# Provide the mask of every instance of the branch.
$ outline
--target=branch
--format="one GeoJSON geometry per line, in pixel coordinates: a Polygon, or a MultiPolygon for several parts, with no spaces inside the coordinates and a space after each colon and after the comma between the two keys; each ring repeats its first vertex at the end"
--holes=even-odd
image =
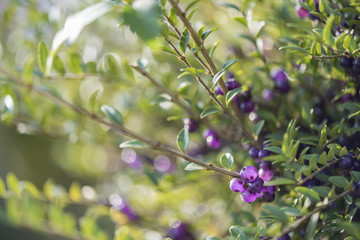
{"type": "Polygon", "coordinates": [[[189,162],[194,163],[201,166],[206,170],[210,170],[229,176],[236,178],[240,177],[239,173],[228,170],[224,168],[217,167],[210,163],[207,163],[174,149],[170,147],[142,136],[122,126],[114,124],[110,122],[105,120],[99,116],[69,102],[60,97],[53,95],[46,91],[34,85],[31,85],[18,80],[8,72],[0,68],[0,72],[7,76],[11,81],[9,81],[21,87],[26,89],[31,90],[53,101],[61,104],[68,107],[74,111],[87,117],[110,128],[116,132],[127,137],[138,140],[145,143],[154,149],[176,156],[185,160],[189,162]]]}
{"type": "Polygon", "coordinates": [[[177,95],[172,92],[162,85],[151,76],[145,70],[138,66],[130,66],[145,77],[159,89],[167,94],[171,97],[171,101],[173,102],[186,111],[190,117],[194,119],[195,121],[204,123],[207,127],[211,129],[219,136],[230,141],[234,141],[234,139],[233,139],[226,134],[225,135],[224,131],[217,128],[206,119],[206,118],[202,119],[189,107],[182,102],[177,95]]]}
{"type": "Polygon", "coordinates": [[[323,166],[314,172],[308,177],[304,179],[300,182],[297,184],[300,186],[304,185],[307,181],[313,178],[319,173],[328,167],[329,167],[339,162],[339,160],[335,160],[331,162],[326,165],[323,166]]]}
{"type": "MultiPolygon", "coordinates": [[[[212,76],[214,76],[218,71],[215,65],[204,46],[203,42],[199,37],[194,29],[191,24],[186,17],[186,14],[180,8],[178,4],[175,0],[169,0],[170,3],[173,7],[176,13],[176,14],[181,20],[185,26],[189,31],[196,45],[200,50],[207,63],[208,63],[211,71],[212,76]]],[[[231,108],[235,114],[236,115],[235,120],[236,118],[236,122],[240,127],[245,136],[250,139],[251,142],[256,145],[259,146],[259,145],[254,138],[251,133],[248,132],[243,126],[243,121],[242,116],[239,110],[234,101],[233,100],[230,104],[231,108]]],[[[221,77],[221,79],[219,79],[218,83],[225,95],[227,94],[228,90],[224,82],[221,77]]]]}
{"type": "Polygon", "coordinates": [[[287,234],[295,230],[303,223],[308,219],[314,214],[326,208],[331,204],[342,198],[346,195],[350,193],[353,190],[347,190],[326,203],[316,208],[304,216],[287,227],[275,237],[269,239],[279,239],[282,235],[287,234]]]}

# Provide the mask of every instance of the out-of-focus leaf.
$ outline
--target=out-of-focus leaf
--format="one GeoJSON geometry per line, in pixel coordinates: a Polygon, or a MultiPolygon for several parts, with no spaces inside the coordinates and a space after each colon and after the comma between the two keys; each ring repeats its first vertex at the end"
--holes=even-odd
{"type": "Polygon", "coordinates": [[[119,145],[120,148],[148,148],[149,146],[145,143],[142,142],[138,140],[129,140],[124,142],[119,145]]]}
{"type": "Polygon", "coordinates": [[[234,159],[232,155],[233,154],[228,153],[224,153],[220,158],[220,163],[226,168],[231,169],[233,165],[234,161],[234,159]]]}
{"type": "Polygon", "coordinates": [[[210,115],[213,114],[220,112],[221,111],[217,108],[213,107],[209,107],[205,109],[201,112],[200,118],[202,119],[205,118],[205,117],[210,115]]]}
{"type": "Polygon", "coordinates": [[[101,108],[102,112],[105,114],[106,118],[110,120],[113,123],[120,125],[120,126],[123,125],[123,119],[120,112],[114,108],[108,105],[103,105],[101,108]]]}
{"type": "Polygon", "coordinates": [[[179,149],[183,152],[185,152],[189,142],[189,133],[187,129],[182,129],[179,133],[177,137],[177,138],[176,142],[179,149]]]}

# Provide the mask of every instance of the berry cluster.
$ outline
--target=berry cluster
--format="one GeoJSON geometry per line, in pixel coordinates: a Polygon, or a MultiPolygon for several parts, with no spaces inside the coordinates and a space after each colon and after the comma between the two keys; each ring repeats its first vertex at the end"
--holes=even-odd
{"type": "Polygon", "coordinates": [[[231,191],[236,192],[240,192],[242,197],[244,201],[250,203],[254,202],[257,198],[261,198],[264,202],[272,202],[275,197],[275,186],[264,186],[264,180],[258,175],[258,171],[255,166],[248,165],[241,169],[240,174],[240,179],[236,178],[232,179],[229,184],[231,191]]]}
{"type": "MultiPolygon", "coordinates": [[[[252,97],[251,93],[249,90],[245,90],[239,93],[234,97],[234,101],[235,101],[240,111],[247,113],[253,112],[255,109],[255,104],[251,101],[252,97]]],[[[233,74],[229,73],[228,72],[226,80],[227,78],[227,80],[225,84],[228,90],[230,91],[234,89],[238,88],[242,85],[235,81],[234,76],[233,74]]],[[[218,84],[215,88],[215,94],[220,95],[224,95],[223,91],[222,90],[218,84]]]]}
{"type": "Polygon", "coordinates": [[[271,162],[267,161],[263,161],[260,159],[266,158],[264,157],[270,156],[271,152],[268,150],[263,149],[259,150],[259,149],[255,147],[251,147],[249,150],[249,155],[255,160],[259,162],[260,162],[259,167],[260,167],[259,172],[259,177],[263,179],[264,181],[268,181],[273,177],[274,173],[273,171],[271,162]]]}

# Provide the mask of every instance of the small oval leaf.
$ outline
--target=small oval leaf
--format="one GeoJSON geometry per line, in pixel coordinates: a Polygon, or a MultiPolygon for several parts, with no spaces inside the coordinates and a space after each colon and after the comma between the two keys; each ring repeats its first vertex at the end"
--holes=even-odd
{"type": "Polygon", "coordinates": [[[101,111],[105,114],[106,118],[110,120],[110,121],[119,125],[123,125],[123,122],[122,117],[120,112],[114,108],[108,105],[104,105],[101,107],[101,111]]]}
{"type": "Polygon", "coordinates": [[[187,129],[182,129],[179,133],[177,137],[177,140],[176,140],[178,148],[183,152],[185,152],[189,142],[189,133],[187,129]]]}

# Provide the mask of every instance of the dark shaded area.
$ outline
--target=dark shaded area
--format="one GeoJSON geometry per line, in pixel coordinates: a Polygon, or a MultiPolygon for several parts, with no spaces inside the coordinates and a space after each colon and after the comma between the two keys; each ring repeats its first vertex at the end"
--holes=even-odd
{"type": "Polygon", "coordinates": [[[10,128],[0,124],[0,177],[5,179],[7,173],[12,172],[21,180],[28,180],[32,182],[41,189],[45,181],[50,178],[54,179],[56,183],[66,186],[70,185],[72,180],[62,169],[57,166],[50,153],[52,143],[53,144],[58,140],[49,138],[49,137],[20,134],[14,128],[10,128]]]}
{"type": "Polygon", "coordinates": [[[66,238],[61,236],[53,235],[48,235],[50,234],[36,232],[33,230],[25,228],[22,227],[21,229],[13,227],[3,223],[4,222],[0,222],[0,232],[1,240],[21,240],[25,239],[30,240],[68,240],[71,238],[66,238]]]}

